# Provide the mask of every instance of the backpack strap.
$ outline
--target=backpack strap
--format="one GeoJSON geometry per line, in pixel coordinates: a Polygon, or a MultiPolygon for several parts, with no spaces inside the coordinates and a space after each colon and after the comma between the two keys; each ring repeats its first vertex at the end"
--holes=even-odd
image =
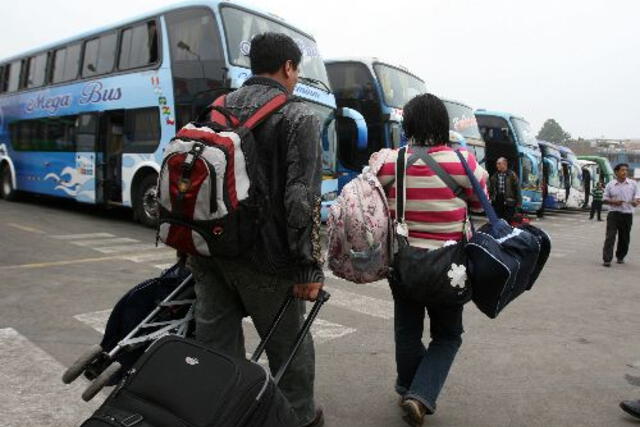
{"type": "Polygon", "coordinates": [[[254,128],[286,104],[291,99],[285,94],[278,94],[259,108],[241,124],[238,127],[250,130],[254,128]]]}
{"type": "Polygon", "coordinates": [[[239,120],[225,109],[226,103],[226,94],[217,98],[213,103],[207,110],[210,114],[209,118],[211,121],[227,127],[234,128],[238,126],[239,120]]]}

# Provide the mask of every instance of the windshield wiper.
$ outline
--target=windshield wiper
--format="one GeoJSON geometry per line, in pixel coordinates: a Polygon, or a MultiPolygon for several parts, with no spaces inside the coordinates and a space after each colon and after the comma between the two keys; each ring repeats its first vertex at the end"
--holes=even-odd
{"type": "Polygon", "coordinates": [[[300,75],[299,80],[303,82],[311,85],[316,87],[321,86],[321,88],[325,90],[327,93],[331,93],[331,89],[330,88],[327,84],[320,80],[312,78],[306,77],[301,77],[300,75]]]}

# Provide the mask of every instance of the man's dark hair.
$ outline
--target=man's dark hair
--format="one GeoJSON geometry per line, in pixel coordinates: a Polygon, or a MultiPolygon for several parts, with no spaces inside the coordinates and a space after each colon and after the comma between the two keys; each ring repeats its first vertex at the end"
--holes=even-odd
{"type": "Polygon", "coordinates": [[[439,98],[431,94],[417,95],[404,106],[403,119],[403,127],[406,137],[413,140],[416,145],[426,145],[430,146],[444,144],[449,141],[449,118],[448,113],[444,104],[439,98]]]}
{"type": "Polygon", "coordinates": [[[629,164],[625,163],[618,163],[614,168],[614,172],[618,172],[622,167],[627,167],[625,168],[629,169],[629,164]]]}
{"type": "Polygon", "coordinates": [[[249,54],[252,73],[255,75],[267,73],[276,73],[287,61],[291,60],[296,69],[302,60],[302,52],[292,38],[282,33],[266,32],[257,35],[253,37],[249,54]]]}

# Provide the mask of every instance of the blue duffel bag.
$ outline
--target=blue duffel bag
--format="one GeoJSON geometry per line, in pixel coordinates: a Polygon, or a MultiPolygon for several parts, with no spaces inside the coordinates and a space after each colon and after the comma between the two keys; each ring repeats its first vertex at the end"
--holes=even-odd
{"type": "Polygon", "coordinates": [[[477,307],[490,318],[495,318],[511,302],[525,291],[530,290],[543,268],[550,254],[551,244],[549,236],[542,230],[531,225],[521,228],[511,227],[506,221],[498,218],[487,196],[461,154],[457,153],[478,198],[484,209],[489,221],[475,232],[466,247],[473,300],[477,307]]]}

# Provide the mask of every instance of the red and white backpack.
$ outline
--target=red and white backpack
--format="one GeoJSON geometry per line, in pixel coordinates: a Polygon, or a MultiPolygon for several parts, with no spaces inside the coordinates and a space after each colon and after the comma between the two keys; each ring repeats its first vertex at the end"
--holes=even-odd
{"type": "Polygon", "coordinates": [[[211,117],[189,123],[181,129],[166,148],[158,180],[158,197],[159,215],[158,238],[167,245],[183,253],[192,255],[236,257],[242,254],[254,244],[258,231],[266,197],[266,183],[258,162],[252,130],[289,101],[288,95],[282,94],[276,96],[254,112],[250,117],[241,122],[224,108],[225,97],[219,98],[205,113],[211,117]]]}

